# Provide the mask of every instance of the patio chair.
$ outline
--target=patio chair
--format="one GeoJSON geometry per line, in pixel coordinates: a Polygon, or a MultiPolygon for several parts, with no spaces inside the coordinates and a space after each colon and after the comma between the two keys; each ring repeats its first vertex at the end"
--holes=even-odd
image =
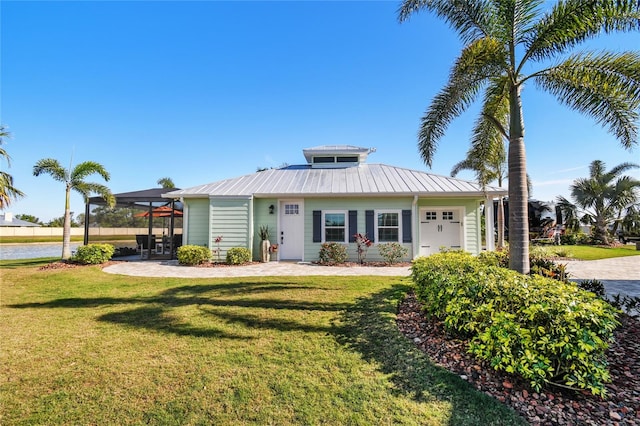
{"type": "Polygon", "coordinates": [[[149,245],[149,235],[141,234],[136,235],[137,249],[140,253],[141,259],[147,258],[148,260],[150,253],[150,246],[152,250],[155,247],[155,235],[151,235],[151,245],[149,245]]]}

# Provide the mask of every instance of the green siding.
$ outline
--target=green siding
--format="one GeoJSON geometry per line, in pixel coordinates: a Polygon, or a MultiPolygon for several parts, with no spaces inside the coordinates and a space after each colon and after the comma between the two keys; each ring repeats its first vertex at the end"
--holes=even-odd
{"type": "Polygon", "coordinates": [[[208,199],[186,199],[185,204],[187,208],[188,215],[187,220],[188,228],[186,231],[186,237],[185,244],[205,246],[209,246],[209,203],[208,199]]]}
{"type": "MultiPolygon", "coordinates": [[[[321,243],[312,243],[313,217],[313,210],[354,210],[358,211],[357,218],[358,225],[356,230],[360,233],[365,233],[365,210],[391,209],[404,210],[411,209],[413,198],[370,198],[364,199],[332,198],[330,199],[322,198],[305,199],[304,216],[305,235],[304,256],[305,261],[314,261],[318,260],[321,243]]],[[[378,261],[383,260],[376,248],[376,244],[369,248],[366,258],[367,261],[378,261]]],[[[349,257],[349,261],[357,261],[357,249],[355,243],[349,243],[347,249],[349,257]]],[[[408,259],[412,259],[412,243],[402,244],[409,250],[408,259]]],[[[415,217],[414,222],[411,226],[415,226],[415,217]]]]}
{"type": "Polygon", "coordinates": [[[209,247],[214,250],[220,249],[220,260],[224,260],[228,249],[234,247],[245,247],[251,249],[250,245],[251,233],[251,212],[250,208],[251,200],[246,198],[238,199],[210,199],[210,230],[209,247]],[[219,246],[214,240],[219,236],[223,237],[219,246]]]}
{"type": "Polygon", "coordinates": [[[469,198],[447,198],[437,199],[423,198],[418,201],[418,208],[430,206],[435,207],[455,207],[459,206],[464,208],[464,236],[465,240],[464,244],[465,250],[475,255],[479,254],[482,249],[481,243],[480,200],[469,198]]]}
{"type": "MultiPolygon", "coordinates": [[[[261,241],[258,234],[260,226],[264,225],[268,226],[271,234],[270,239],[271,243],[277,243],[278,237],[277,233],[278,217],[278,200],[269,198],[270,199],[255,199],[253,209],[254,224],[253,239],[253,260],[257,261],[261,260],[261,255],[260,251],[261,241]],[[269,206],[274,205],[274,214],[269,214],[269,206]]],[[[277,256],[272,254],[271,259],[273,261],[277,260],[277,256]]]]}

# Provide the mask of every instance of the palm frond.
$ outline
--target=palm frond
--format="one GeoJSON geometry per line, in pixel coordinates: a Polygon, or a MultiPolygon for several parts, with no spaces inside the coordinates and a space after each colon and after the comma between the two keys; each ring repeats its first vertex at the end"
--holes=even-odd
{"type": "Polygon", "coordinates": [[[534,76],[535,82],[555,96],[561,103],[590,116],[616,136],[623,146],[628,149],[637,143],[638,127],[637,122],[639,117],[638,110],[640,106],[640,54],[633,52],[621,53],[582,53],[571,56],[565,61],[534,76]]]}
{"type": "Polygon", "coordinates": [[[10,205],[12,201],[18,198],[24,197],[26,195],[21,191],[14,187],[13,177],[9,174],[0,170],[0,209],[4,209],[10,205]]]}
{"type": "Polygon", "coordinates": [[[420,152],[427,165],[431,167],[438,141],[444,134],[449,123],[463,112],[475,99],[482,86],[491,78],[501,74],[504,62],[504,53],[500,44],[495,39],[481,39],[465,47],[461,55],[453,66],[447,85],[436,96],[422,118],[420,131],[418,137],[418,143],[420,152]]]}
{"type": "Polygon", "coordinates": [[[116,201],[115,197],[112,193],[109,188],[104,185],[98,183],[88,182],[80,182],[72,187],[83,196],[85,202],[88,202],[89,196],[92,194],[96,194],[105,200],[109,207],[113,207],[116,201]]]}
{"type": "Polygon", "coordinates": [[[98,174],[103,177],[104,181],[109,181],[110,176],[106,169],[99,163],[92,161],[86,161],[79,164],[72,169],[70,176],[70,180],[73,182],[82,181],[87,177],[94,174],[98,174]]]}
{"type": "Polygon", "coordinates": [[[410,16],[423,10],[432,12],[447,22],[459,35],[464,44],[467,44],[474,41],[491,35],[495,26],[495,17],[497,16],[493,11],[491,1],[481,0],[404,0],[398,10],[398,18],[400,22],[405,22],[410,16]]]}
{"type": "Polygon", "coordinates": [[[526,50],[522,63],[528,59],[539,60],[547,59],[566,52],[577,45],[603,32],[626,32],[640,29],[640,3],[636,0],[596,0],[592,1],[578,0],[566,0],[557,2],[536,24],[531,31],[527,32],[525,44],[526,50]]]}
{"type": "Polygon", "coordinates": [[[39,160],[34,166],[33,171],[33,176],[38,176],[42,174],[47,174],[51,175],[54,180],[62,182],[66,182],[68,173],[66,169],[60,165],[60,164],[56,159],[49,158],[39,160]]]}

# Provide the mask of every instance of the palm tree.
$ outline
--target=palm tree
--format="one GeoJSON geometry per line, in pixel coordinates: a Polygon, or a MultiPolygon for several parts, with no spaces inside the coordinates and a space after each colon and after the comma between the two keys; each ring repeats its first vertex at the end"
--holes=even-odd
{"type": "MultiPolygon", "coordinates": [[[[575,46],[603,32],[631,31],[640,29],[640,3],[636,0],[568,0],[559,2],[547,9],[544,0],[403,0],[399,10],[399,21],[404,22],[413,14],[423,10],[432,12],[449,23],[464,43],[463,50],[453,66],[447,84],[435,97],[422,118],[419,136],[419,151],[427,165],[431,166],[437,144],[451,121],[465,111],[484,89],[483,114],[491,109],[488,105],[503,98],[508,99],[509,123],[503,130],[509,141],[508,149],[510,268],[523,273],[529,273],[529,233],[527,215],[526,163],[521,95],[524,84],[531,82],[555,96],[561,103],[586,114],[607,127],[627,150],[637,143],[637,123],[640,100],[640,55],[636,52],[578,52],[565,57],[575,46]]],[[[499,117],[486,117],[499,125],[499,117]]]]}
{"type": "Polygon", "coordinates": [[[79,164],[72,169],[68,170],[61,166],[57,160],[49,158],[38,160],[33,169],[33,175],[38,176],[42,174],[48,174],[52,176],[54,180],[64,183],[66,188],[65,201],[65,208],[63,228],[63,238],[62,259],[66,260],[71,257],[70,242],[71,213],[70,210],[70,199],[71,189],[79,192],[83,197],[86,204],[91,193],[97,194],[103,198],[111,208],[115,205],[115,197],[107,187],[101,184],[84,181],[89,176],[95,174],[99,174],[105,181],[109,181],[110,175],[102,165],[98,163],[90,161],[86,161],[79,164]]]}
{"type": "Polygon", "coordinates": [[[161,186],[164,189],[171,189],[176,188],[176,187],[172,179],[168,177],[165,177],[158,179],[157,184],[161,186]]]}
{"type": "MultiPolygon", "coordinates": [[[[10,205],[12,201],[25,195],[23,192],[14,187],[12,175],[4,171],[0,170],[0,209],[4,209],[10,205]]],[[[4,138],[10,137],[10,133],[6,131],[5,126],[0,125],[0,159],[6,160],[8,166],[10,167],[10,162],[11,158],[5,149],[1,148],[4,142],[4,138]]]]}
{"type": "Polygon", "coordinates": [[[630,169],[640,168],[638,164],[623,163],[616,166],[609,171],[605,171],[605,164],[599,160],[594,160],[590,166],[590,178],[579,178],[570,186],[573,203],[562,197],[557,198],[558,204],[563,212],[569,213],[569,217],[577,217],[581,214],[580,221],[593,226],[592,238],[598,243],[609,244],[610,240],[608,228],[613,225],[613,233],[621,218],[624,210],[637,203],[640,198],[640,180],[621,174],[630,169]]]}
{"type": "MultiPolygon", "coordinates": [[[[455,177],[460,171],[467,170],[475,172],[476,179],[483,189],[492,181],[497,181],[499,188],[503,185],[506,174],[506,153],[504,143],[503,124],[508,117],[508,105],[504,101],[506,97],[501,97],[497,103],[488,103],[488,107],[492,108],[491,115],[485,111],[476,122],[472,135],[471,146],[465,159],[454,165],[450,176],[455,177]],[[487,118],[491,116],[500,116],[500,125],[487,118]]],[[[504,246],[504,205],[503,198],[501,195],[498,200],[497,223],[498,238],[497,248],[501,250],[504,246]]],[[[488,205],[484,208],[494,208],[488,205]]]]}

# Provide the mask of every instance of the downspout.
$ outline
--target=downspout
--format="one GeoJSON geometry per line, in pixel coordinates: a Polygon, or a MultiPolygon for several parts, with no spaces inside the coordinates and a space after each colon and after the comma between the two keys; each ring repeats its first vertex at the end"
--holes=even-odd
{"type": "Polygon", "coordinates": [[[417,258],[419,253],[418,230],[420,222],[419,217],[417,204],[418,202],[418,196],[415,194],[412,203],[412,219],[413,223],[412,230],[412,257],[413,259],[417,258]]]}

